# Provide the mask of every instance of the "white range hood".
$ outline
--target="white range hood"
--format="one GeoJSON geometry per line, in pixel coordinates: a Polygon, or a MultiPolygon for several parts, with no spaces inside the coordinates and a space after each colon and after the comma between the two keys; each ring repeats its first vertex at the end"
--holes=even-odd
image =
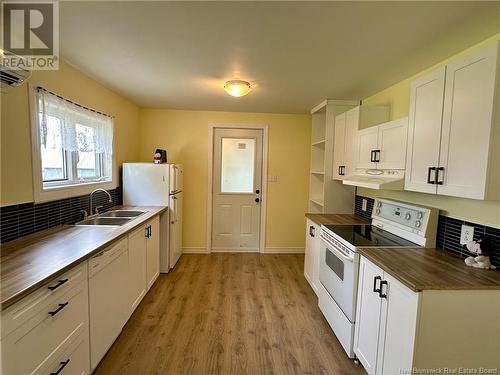
{"type": "Polygon", "coordinates": [[[348,185],[368,188],[373,189],[396,190],[404,190],[404,171],[398,170],[358,170],[355,175],[348,176],[343,180],[343,184],[348,185]]]}

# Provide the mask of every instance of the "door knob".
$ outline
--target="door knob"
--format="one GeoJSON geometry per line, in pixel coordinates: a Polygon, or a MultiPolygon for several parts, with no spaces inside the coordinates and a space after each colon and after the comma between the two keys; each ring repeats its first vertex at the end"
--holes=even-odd
{"type": "Polygon", "coordinates": [[[260,201],[260,199],[259,198],[255,198],[255,202],[259,203],[260,201]]]}

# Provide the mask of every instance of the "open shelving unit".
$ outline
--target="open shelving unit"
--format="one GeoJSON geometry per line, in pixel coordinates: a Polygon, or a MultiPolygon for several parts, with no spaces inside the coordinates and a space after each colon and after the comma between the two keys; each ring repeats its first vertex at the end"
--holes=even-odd
{"type": "Polygon", "coordinates": [[[353,188],[342,184],[341,182],[333,180],[333,150],[334,120],[337,115],[359,105],[359,101],[341,100],[325,100],[311,110],[312,119],[311,140],[311,155],[309,197],[309,212],[314,213],[353,213],[354,192],[353,188]]]}

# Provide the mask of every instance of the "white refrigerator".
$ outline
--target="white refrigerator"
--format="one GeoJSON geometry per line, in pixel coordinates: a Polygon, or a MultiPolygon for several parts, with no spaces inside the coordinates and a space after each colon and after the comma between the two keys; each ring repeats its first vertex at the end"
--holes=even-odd
{"type": "Polygon", "coordinates": [[[123,205],[153,206],[168,206],[168,210],[160,218],[160,272],[166,273],[175,266],[182,253],[182,204],[183,172],[182,165],[176,164],[130,163],[123,163],[123,205]]]}

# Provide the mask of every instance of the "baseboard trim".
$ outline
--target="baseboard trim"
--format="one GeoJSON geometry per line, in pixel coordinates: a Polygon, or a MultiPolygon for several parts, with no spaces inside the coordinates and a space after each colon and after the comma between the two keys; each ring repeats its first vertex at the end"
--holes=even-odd
{"type": "MultiPolygon", "coordinates": [[[[274,254],[287,254],[304,253],[304,247],[269,247],[265,248],[263,253],[274,254]]],[[[260,251],[257,249],[212,249],[211,253],[257,253],[260,251]]],[[[206,248],[202,247],[183,247],[183,254],[209,254],[206,248]]]]}
{"type": "Polygon", "coordinates": [[[270,248],[265,248],[264,253],[273,253],[280,254],[299,253],[304,253],[305,249],[302,247],[268,247],[270,248]]]}
{"type": "Polygon", "coordinates": [[[258,253],[259,251],[259,249],[216,249],[212,248],[211,252],[214,253],[258,253]]]}
{"type": "Polygon", "coordinates": [[[206,254],[208,253],[206,248],[202,247],[184,247],[183,249],[183,253],[188,254],[206,254]]]}

